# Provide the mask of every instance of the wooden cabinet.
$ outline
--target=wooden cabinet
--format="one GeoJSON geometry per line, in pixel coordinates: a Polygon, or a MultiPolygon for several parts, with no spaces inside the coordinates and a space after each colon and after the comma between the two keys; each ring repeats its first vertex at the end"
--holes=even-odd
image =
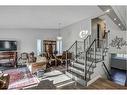
{"type": "Polygon", "coordinates": [[[11,64],[13,65],[11,66],[16,66],[17,64],[17,52],[0,52],[0,64],[12,63],[11,64]],[[2,60],[7,59],[5,62],[2,60]]]}
{"type": "Polygon", "coordinates": [[[44,40],[43,43],[43,51],[48,53],[53,54],[54,52],[55,50],[56,52],[56,41],[48,40],[44,40]]]}

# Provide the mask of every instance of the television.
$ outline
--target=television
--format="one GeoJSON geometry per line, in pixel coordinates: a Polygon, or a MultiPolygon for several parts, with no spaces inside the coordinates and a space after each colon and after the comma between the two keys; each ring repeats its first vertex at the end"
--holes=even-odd
{"type": "Polygon", "coordinates": [[[0,51],[16,51],[17,49],[17,42],[16,41],[4,40],[0,40],[0,51]]]}

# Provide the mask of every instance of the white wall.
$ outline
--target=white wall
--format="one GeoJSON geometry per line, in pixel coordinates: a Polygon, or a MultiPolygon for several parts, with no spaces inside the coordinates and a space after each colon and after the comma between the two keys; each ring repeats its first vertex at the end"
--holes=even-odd
{"type": "Polygon", "coordinates": [[[83,30],[88,30],[89,34],[88,32],[89,35],[91,31],[90,27],[91,25],[91,20],[89,19],[85,19],[87,20],[83,20],[79,22],[73,24],[63,28],[62,30],[61,28],[61,35],[63,38],[63,50],[67,50],[76,40],[80,41],[84,40],[79,37],[79,35],[80,31],[83,30]]]}
{"type": "Polygon", "coordinates": [[[34,51],[36,54],[36,47],[37,45],[36,46],[37,42],[36,44],[37,39],[46,40],[50,39],[55,40],[56,40],[56,36],[58,35],[58,31],[54,29],[0,29],[0,39],[9,40],[14,40],[18,41],[18,51],[21,52],[29,52],[34,51]]]}
{"type": "MultiPolygon", "coordinates": [[[[63,50],[67,50],[76,40],[80,40],[78,41],[82,40],[84,40],[79,37],[79,32],[84,29],[84,30],[88,30],[90,35],[91,31],[91,20],[93,17],[89,18],[88,18],[79,22],[73,24],[63,28],[61,31],[61,34],[63,38],[63,50]]],[[[108,42],[111,43],[111,42],[116,36],[124,38],[124,40],[126,40],[127,42],[127,32],[125,31],[121,31],[117,25],[113,23],[113,21],[107,16],[102,17],[105,19],[106,23],[106,29],[107,31],[110,30],[109,37],[109,38],[108,42]]],[[[109,52],[112,53],[123,53],[127,52],[126,49],[127,51],[127,47],[123,46],[125,47],[122,47],[122,49],[117,49],[114,47],[110,47],[109,52]]]]}
{"type": "MultiPolygon", "coordinates": [[[[112,39],[113,41],[116,36],[117,36],[122,38],[127,41],[127,31],[123,31],[119,29],[121,28],[117,28],[119,27],[115,24],[113,22],[109,17],[105,16],[107,28],[107,30],[110,30],[109,36],[108,40],[109,39],[108,41],[109,45],[112,41],[112,39]]],[[[109,46],[109,53],[127,53],[127,46],[123,46],[121,49],[116,49],[118,48],[114,47],[109,46]]]]}

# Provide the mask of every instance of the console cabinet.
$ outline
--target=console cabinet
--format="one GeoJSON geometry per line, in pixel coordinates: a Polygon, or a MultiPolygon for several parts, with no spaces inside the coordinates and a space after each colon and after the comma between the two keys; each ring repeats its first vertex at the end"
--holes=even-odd
{"type": "Polygon", "coordinates": [[[0,52],[0,65],[5,65],[6,67],[6,64],[11,64],[11,66],[17,66],[17,52],[12,52],[8,51],[10,52],[6,51],[4,52],[0,52]]]}

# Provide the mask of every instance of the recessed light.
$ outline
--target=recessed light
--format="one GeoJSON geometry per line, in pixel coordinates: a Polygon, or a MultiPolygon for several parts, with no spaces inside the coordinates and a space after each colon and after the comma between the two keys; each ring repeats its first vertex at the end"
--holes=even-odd
{"type": "Polygon", "coordinates": [[[120,26],[122,24],[119,23],[118,25],[120,26]]]}
{"type": "Polygon", "coordinates": [[[108,12],[106,13],[110,12],[110,9],[108,9],[104,12],[108,12]]]}
{"type": "Polygon", "coordinates": [[[115,21],[117,18],[114,18],[115,21]]]}

